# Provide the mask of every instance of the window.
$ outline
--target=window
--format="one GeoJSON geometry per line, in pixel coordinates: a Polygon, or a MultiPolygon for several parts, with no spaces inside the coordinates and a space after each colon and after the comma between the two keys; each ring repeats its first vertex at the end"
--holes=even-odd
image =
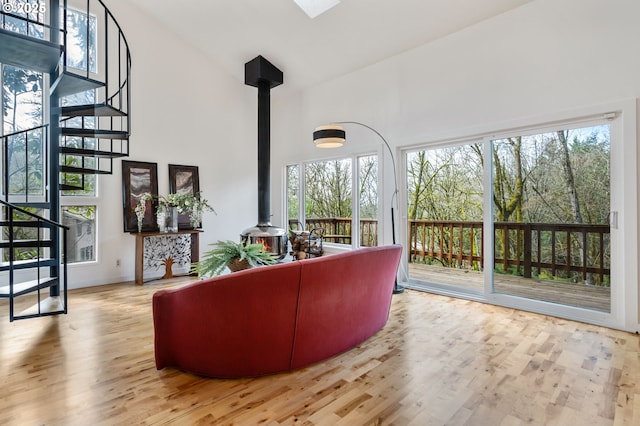
{"type": "MultiPolygon", "coordinates": [[[[96,57],[97,33],[97,20],[95,16],[89,15],[88,19],[85,13],[68,9],[67,14],[67,66],[81,70],[87,70],[87,54],[89,58],[89,72],[97,73],[96,57]]],[[[95,196],[96,176],[89,174],[61,174],[61,183],[80,189],[62,191],[61,196],[95,196]]],[[[97,100],[95,90],[89,90],[60,98],[61,106],[84,105],[95,104],[97,100]]],[[[64,165],[73,167],[93,169],[98,167],[96,158],[68,155],[64,155],[61,160],[64,165]]],[[[97,149],[97,142],[95,138],[65,137],[64,146],[74,148],[97,149]]],[[[76,117],[66,120],[66,126],[90,129],[96,128],[96,117],[76,117]]]]}
{"type": "Polygon", "coordinates": [[[378,244],[378,155],[364,155],[291,165],[286,167],[287,183],[287,215],[290,227],[295,228],[297,222],[305,224],[306,229],[324,228],[324,242],[360,246],[372,246],[378,244]]]}
{"type": "MultiPolygon", "coordinates": [[[[9,165],[8,182],[3,182],[0,187],[9,189],[9,201],[37,201],[45,198],[46,173],[44,151],[47,130],[43,116],[48,107],[48,101],[43,95],[43,88],[49,84],[47,76],[35,71],[0,64],[0,73],[2,81],[2,100],[1,107],[2,123],[0,133],[5,135],[20,132],[7,138],[8,147],[6,158],[0,158],[1,163],[9,165]]],[[[89,174],[62,174],[60,182],[79,189],[61,191],[61,222],[69,227],[67,259],[69,263],[95,260],[95,219],[97,207],[96,176],[89,174]]],[[[66,15],[66,58],[68,67],[93,73],[98,73],[97,52],[97,17],[81,12],[67,9],[66,13],[60,13],[61,23],[66,15]]],[[[27,16],[34,22],[27,22],[8,17],[3,24],[3,28],[36,38],[45,38],[44,26],[35,24],[44,20],[44,13],[35,10],[27,16]]],[[[96,91],[89,91],[61,98],[61,106],[89,104],[96,104],[96,91]]],[[[96,159],[76,156],[62,156],[61,163],[70,166],[92,169],[98,168],[96,159]]],[[[63,143],[69,147],[97,149],[97,140],[90,138],[66,137],[63,143]]],[[[89,128],[98,127],[94,117],[78,117],[66,120],[66,126],[89,128]]],[[[34,254],[24,251],[21,256],[26,259],[34,254]]],[[[33,231],[25,230],[26,236],[32,235],[33,231]]]]}
{"type": "Polygon", "coordinates": [[[62,207],[62,223],[70,228],[67,235],[67,262],[71,263],[93,261],[97,260],[94,255],[95,251],[94,248],[96,244],[94,231],[96,223],[96,207],[91,205],[86,206],[66,206],[62,207]]]}
{"type": "Polygon", "coordinates": [[[93,259],[93,248],[94,247],[90,246],[89,247],[85,247],[80,249],[80,260],[83,261],[92,261],[93,259]]]}
{"type": "MultiPolygon", "coordinates": [[[[42,156],[46,129],[42,127],[43,121],[43,74],[37,72],[6,65],[1,65],[2,71],[2,134],[10,135],[7,139],[7,158],[2,158],[3,163],[8,165],[8,180],[7,185],[10,196],[20,196],[20,199],[10,197],[10,201],[23,201],[26,193],[32,201],[34,196],[44,196],[44,178],[45,168],[42,156]]],[[[3,151],[0,155],[5,156],[3,151]]]]}
{"type": "MultiPolygon", "coordinates": [[[[93,73],[97,72],[96,50],[97,42],[97,17],[89,15],[87,19],[87,14],[77,11],[71,9],[67,9],[67,40],[66,44],[67,48],[67,66],[81,70],[88,70],[93,73]],[[87,69],[87,60],[90,62],[87,69]]],[[[64,14],[61,14],[61,19],[63,19],[64,14]]]]}
{"type": "MultiPolygon", "coordinates": [[[[97,179],[95,174],[74,174],[62,173],[61,183],[78,189],[68,189],[61,191],[62,223],[70,227],[67,243],[67,263],[96,261],[96,242],[97,179]]],[[[92,73],[97,73],[97,18],[82,12],[67,9],[66,15],[67,33],[67,66],[80,70],[87,70],[92,73]]],[[[90,90],[61,98],[61,106],[94,104],[97,100],[96,90],[90,90]]],[[[61,164],[80,168],[97,169],[97,159],[89,157],[66,155],[61,157],[61,164]]],[[[65,137],[64,145],[68,147],[91,149],[97,149],[97,140],[93,138],[65,137]]],[[[95,117],[76,117],[67,120],[66,125],[70,127],[87,128],[95,128],[97,124],[95,117]]]]}
{"type": "Polygon", "coordinates": [[[358,158],[358,193],[359,219],[360,225],[359,229],[360,233],[360,246],[378,246],[377,228],[379,211],[378,206],[378,165],[377,156],[372,155],[370,156],[363,156],[358,158]]]}
{"type": "Polygon", "coordinates": [[[3,15],[1,23],[3,29],[25,35],[32,38],[45,39],[45,25],[44,25],[47,6],[44,0],[37,2],[31,2],[23,0],[2,1],[4,7],[12,6],[8,8],[11,9],[10,15],[3,15]]]}

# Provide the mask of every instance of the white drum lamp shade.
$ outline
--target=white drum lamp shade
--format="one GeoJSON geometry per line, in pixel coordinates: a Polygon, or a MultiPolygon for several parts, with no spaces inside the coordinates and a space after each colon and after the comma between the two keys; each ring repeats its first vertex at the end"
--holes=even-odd
{"type": "Polygon", "coordinates": [[[339,125],[326,125],[317,127],[313,133],[313,139],[317,148],[336,148],[341,147],[344,145],[346,138],[345,130],[339,125]]]}

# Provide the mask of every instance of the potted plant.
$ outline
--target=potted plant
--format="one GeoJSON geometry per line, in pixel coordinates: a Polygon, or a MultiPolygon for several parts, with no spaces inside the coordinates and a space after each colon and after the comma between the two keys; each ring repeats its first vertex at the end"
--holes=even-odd
{"type": "Polygon", "coordinates": [[[211,244],[214,248],[209,251],[204,253],[200,261],[192,264],[191,269],[193,273],[197,273],[200,277],[207,277],[221,274],[227,266],[232,272],[257,266],[274,264],[277,260],[277,255],[266,251],[263,245],[258,243],[254,244],[245,244],[228,240],[226,241],[221,241],[211,244]]]}
{"type": "Polygon", "coordinates": [[[138,221],[138,229],[141,233],[143,220],[145,214],[147,201],[155,199],[158,199],[157,220],[159,228],[162,232],[178,230],[178,213],[189,215],[190,224],[194,229],[200,226],[203,212],[208,211],[216,213],[214,209],[209,205],[207,200],[202,197],[202,193],[198,192],[194,194],[186,193],[172,193],[165,196],[161,196],[153,195],[147,192],[140,197],[136,206],[135,211],[138,221]]]}
{"type": "Polygon", "coordinates": [[[202,213],[205,211],[216,213],[212,206],[209,205],[207,200],[202,196],[202,192],[199,191],[193,194],[182,194],[178,207],[181,213],[189,215],[190,224],[194,229],[200,226],[202,219],[202,213]]]}

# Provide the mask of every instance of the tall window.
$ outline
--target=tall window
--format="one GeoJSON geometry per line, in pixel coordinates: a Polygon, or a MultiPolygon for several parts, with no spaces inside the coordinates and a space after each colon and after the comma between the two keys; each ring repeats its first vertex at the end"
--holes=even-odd
{"type": "MultiPolygon", "coordinates": [[[[38,72],[6,65],[2,67],[2,112],[3,118],[2,133],[7,136],[6,141],[7,145],[6,158],[2,158],[4,164],[8,164],[8,185],[9,195],[17,195],[44,196],[44,179],[45,171],[43,154],[46,129],[42,129],[43,119],[43,74],[38,72]]],[[[4,149],[0,155],[4,156],[4,149]]]]}
{"type": "Polygon", "coordinates": [[[290,228],[297,222],[304,223],[307,229],[320,228],[324,229],[324,242],[361,246],[377,245],[378,197],[378,157],[374,155],[367,155],[312,162],[287,166],[287,212],[290,228]]]}
{"type": "Polygon", "coordinates": [[[95,206],[66,206],[62,207],[62,223],[69,227],[68,235],[67,254],[67,262],[71,263],[92,261],[96,260],[94,254],[94,248],[96,244],[94,231],[96,210],[95,206]]]}
{"type": "Polygon", "coordinates": [[[67,9],[67,37],[66,42],[67,66],[82,70],[87,70],[87,61],[89,61],[88,68],[90,72],[97,73],[97,18],[92,15],[87,16],[87,14],[82,12],[67,9]]]}
{"type": "MultiPolygon", "coordinates": [[[[71,231],[68,236],[68,248],[67,259],[69,263],[96,261],[96,245],[97,181],[96,174],[70,174],[62,173],[61,178],[61,183],[78,189],[68,189],[61,192],[62,213],[61,217],[62,223],[70,227],[71,231]]],[[[81,70],[88,70],[93,73],[97,73],[97,20],[95,16],[68,9],[66,14],[67,26],[67,66],[81,70]]],[[[62,106],[95,104],[97,100],[95,90],[91,90],[67,96],[61,99],[62,106]]],[[[97,167],[95,158],[68,155],[61,157],[61,164],[81,168],[91,169],[97,167]]],[[[67,136],[63,142],[65,146],[70,147],[89,149],[97,149],[97,139],[91,138],[71,137],[67,136]]],[[[96,119],[92,117],[75,117],[67,121],[66,125],[71,127],[96,128],[96,119]]]]}
{"type": "Polygon", "coordinates": [[[377,155],[366,156],[358,157],[358,209],[360,241],[360,246],[378,246],[378,214],[379,210],[378,205],[378,166],[377,155]]]}
{"type": "MultiPolygon", "coordinates": [[[[8,164],[8,188],[10,201],[33,201],[44,200],[46,177],[45,141],[48,130],[44,116],[48,101],[43,88],[49,84],[45,75],[36,71],[0,64],[2,84],[2,102],[1,107],[2,119],[1,134],[6,135],[7,151],[0,150],[2,164],[8,164]]],[[[66,257],[69,263],[95,260],[95,222],[97,206],[96,175],[80,175],[62,174],[62,182],[82,189],[66,190],[61,193],[61,221],[72,229],[69,238],[69,252],[66,257]]],[[[67,27],[66,54],[69,67],[97,72],[97,17],[68,9],[66,15],[67,27]]],[[[44,38],[44,26],[8,17],[3,22],[3,28],[31,37],[44,38]]],[[[96,102],[94,90],[61,98],[62,106],[92,104],[96,102]]],[[[95,168],[95,159],[64,155],[60,160],[62,164],[78,167],[95,168]]],[[[97,140],[89,138],[67,137],[64,142],[67,146],[89,148],[95,148],[97,140]]],[[[67,125],[88,128],[95,127],[95,119],[78,117],[67,121],[67,125]]],[[[33,10],[33,14],[21,14],[33,21],[43,22],[44,12],[33,10]]],[[[34,230],[24,229],[21,238],[35,238],[34,230]]],[[[25,251],[19,257],[26,258],[36,254],[25,251]]],[[[43,211],[32,210],[38,215],[43,211]]],[[[4,181],[0,188],[5,188],[4,181]]]]}

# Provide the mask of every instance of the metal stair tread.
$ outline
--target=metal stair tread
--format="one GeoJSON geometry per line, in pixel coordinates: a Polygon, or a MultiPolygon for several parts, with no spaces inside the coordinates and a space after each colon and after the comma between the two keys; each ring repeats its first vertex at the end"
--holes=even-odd
{"type": "Polygon", "coordinates": [[[60,147],[60,154],[81,156],[90,157],[96,157],[115,158],[126,157],[130,154],[122,152],[116,152],[100,150],[92,149],[69,147],[60,147]]]}
{"type": "Polygon", "coordinates": [[[24,310],[18,314],[13,316],[15,320],[32,318],[40,316],[61,314],[66,312],[63,300],[59,295],[54,297],[49,297],[24,310]]]}
{"type": "Polygon", "coordinates": [[[61,183],[60,185],[59,183],[59,189],[62,191],[70,191],[83,190],[85,189],[81,186],[72,185],[68,184],[61,183]]]}
{"type": "MultiPolygon", "coordinates": [[[[54,266],[58,264],[58,260],[50,258],[39,258],[39,263],[37,259],[19,260],[13,262],[13,269],[24,269],[35,268],[39,266],[42,267],[54,266]]],[[[0,271],[7,271],[11,269],[11,263],[7,261],[5,262],[0,262],[0,271]]]]}
{"type": "MultiPolygon", "coordinates": [[[[42,247],[51,247],[53,244],[52,240],[48,239],[43,239],[39,240],[35,239],[28,239],[24,240],[13,240],[13,247],[16,248],[42,247]]],[[[9,240],[4,240],[0,240],[0,248],[9,248],[11,244],[9,240]]]]}
{"type": "Polygon", "coordinates": [[[112,174],[112,171],[110,170],[93,169],[77,167],[70,166],[66,166],[62,165],[64,166],[60,166],[60,173],[81,174],[102,174],[100,175],[112,174]]]}
{"type": "MultiPolygon", "coordinates": [[[[50,228],[53,226],[48,223],[34,220],[13,220],[13,227],[28,227],[35,228],[39,227],[46,228],[50,228]]],[[[10,226],[10,220],[0,220],[0,226],[10,226]]]]}
{"type": "Polygon", "coordinates": [[[61,135],[66,136],[73,136],[93,138],[106,139],[128,139],[129,135],[128,131],[122,131],[102,129],[92,129],[74,128],[64,127],[60,129],[61,135]]]}
{"type": "Polygon", "coordinates": [[[91,104],[67,106],[61,107],[61,115],[65,117],[95,116],[119,116],[124,117],[128,115],[126,113],[112,106],[105,103],[99,103],[97,104],[91,104]]]}
{"type": "Polygon", "coordinates": [[[20,207],[28,207],[38,209],[45,209],[45,210],[50,208],[50,203],[43,201],[19,201],[11,200],[10,202],[14,205],[20,207]]]}
{"type": "MultiPolygon", "coordinates": [[[[59,280],[55,277],[47,277],[34,280],[26,281],[18,283],[14,283],[13,287],[14,297],[30,293],[37,290],[39,288],[41,289],[49,287],[54,284],[59,280]]],[[[6,298],[10,297],[10,287],[7,283],[7,285],[0,286],[0,298],[6,298]]]]}
{"type": "Polygon", "coordinates": [[[55,82],[51,85],[50,90],[51,93],[55,92],[58,96],[66,96],[106,86],[103,82],[67,71],[63,71],[58,77],[55,82]]]}
{"type": "Polygon", "coordinates": [[[52,42],[32,37],[12,31],[0,28],[0,37],[2,41],[3,48],[0,52],[0,62],[17,67],[32,69],[40,72],[47,73],[52,72],[57,66],[62,50],[61,46],[52,42]]]}

